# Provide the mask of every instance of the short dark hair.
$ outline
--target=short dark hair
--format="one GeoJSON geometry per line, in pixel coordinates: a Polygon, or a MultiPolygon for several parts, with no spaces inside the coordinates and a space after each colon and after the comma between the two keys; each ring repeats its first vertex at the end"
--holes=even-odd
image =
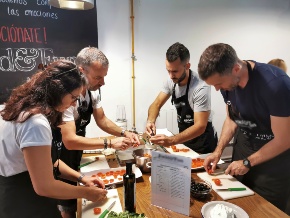
{"type": "Polygon", "coordinates": [[[202,80],[205,80],[216,73],[223,75],[229,74],[235,63],[239,60],[237,56],[236,52],[230,45],[222,43],[219,43],[211,45],[202,53],[198,65],[198,71],[199,75],[202,80]]]}
{"type": "Polygon", "coordinates": [[[166,57],[167,61],[172,62],[173,62],[179,58],[180,58],[181,62],[185,62],[189,61],[190,57],[190,54],[188,49],[182,44],[178,42],[175,43],[169,47],[166,53],[166,57]]]}

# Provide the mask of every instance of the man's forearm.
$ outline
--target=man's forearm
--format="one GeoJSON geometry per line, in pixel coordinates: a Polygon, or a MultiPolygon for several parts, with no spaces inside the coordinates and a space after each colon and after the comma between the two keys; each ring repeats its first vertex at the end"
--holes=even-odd
{"type": "Polygon", "coordinates": [[[148,115],[147,122],[150,122],[155,123],[156,120],[160,110],[158,107],[153,104],[151,104],[148,110],[148,115]]]}
{"type": "Polygon", "coordinates": [[[122,128],[118,126],[113,122],[107,118],[106,118],[102,120],[97,122],[97,125],[104,131],[110,134],[115,136],[120,137],[121,135],[122,128]]]}
{"type": "Polygon", "coordinates": [[[217,146],[215,150],[215,152],[219,153],[219,155],[221,155],[225,147],[227,146],[234,136],[237,129],[237,126],[235,122],[233,121],[232,121],[228,116],[224,122],[222,129],[221,135],[217,146]]]}

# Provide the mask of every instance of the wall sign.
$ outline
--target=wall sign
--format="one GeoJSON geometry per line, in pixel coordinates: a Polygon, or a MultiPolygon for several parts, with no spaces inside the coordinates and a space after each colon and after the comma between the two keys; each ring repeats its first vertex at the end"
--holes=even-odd
{"type": "Polygon", "coordinates": [[[66,10],[52,7],[48,5],[48,0],[0,0],[0,104],[3,104],[10,94],[12,89],[24,82],[37,70],[40,63],[44,65],[57,60],[66,59],[74,62],[76,54],[84,47],[89,46],[98,47],[97,14],[96,8],[89,10],[82,11],[66,10]]]}

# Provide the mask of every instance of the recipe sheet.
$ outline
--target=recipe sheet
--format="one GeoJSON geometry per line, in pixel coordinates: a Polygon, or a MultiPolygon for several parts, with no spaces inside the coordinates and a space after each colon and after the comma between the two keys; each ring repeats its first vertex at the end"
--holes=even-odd
{"type": "Polygon", "coordinates": [[[162,152],[152,151],[152,157],[151,180],[151,202],[153,205],[161,207],[189,216],[190,208],[190,195],[191,173],[191,158],[187,157],[179,156],[162,152]]]}

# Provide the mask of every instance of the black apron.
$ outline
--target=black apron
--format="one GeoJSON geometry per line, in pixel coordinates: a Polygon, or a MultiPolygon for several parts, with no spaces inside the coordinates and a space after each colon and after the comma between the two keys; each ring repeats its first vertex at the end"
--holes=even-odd
{"type": "Polygon", "coordinates": [[[34,190],[32,184],[28,171],[19,174],[7,177],[0,176],[0,217],[3,218],[61,218],[60,213],[57,208],[57,203],[55,199],[53,199],[37,195],[34,190]]]}
{"type": "MultiPolygon", "coordinates": [[[[256,166],[251,167],[251,169],[245,175],[241,176],[236,176],[237,179],[262,196],[276,206],[282,210],[285,210],[287,202],[287,189],[289,194],[290,180],[289,168],[290,164],[290,150],[285,152],[270,160],[256,166]]],[[[241,160],[248,157],[257,151],[275,137],[272,132],[262,127],[258,129],[260,130],[251,131],[238,125],[241,122],[235,122],[238,126],[237,132],[235,138],[233,149],[232,161],[241,160]],[[266,141],[265,139],[261,140],[257,139],[255,136],[261,134],[270,136],[266,141]]],[[[242,118],[239,113],[238,108],[233,107],[228,99],[225,99],[228,105],[228,109],[229,117],[234,121],[243,119],[242,118]]],[[[253,72],[251,66],[247,61],[247,64],[249,75],[253,72]]],[[[225,94],[228,95],[228,92],[225,94]]]]}
{"type": "MultiPolygon", "coordinates": [[[[188,94],[191,78],[191,74],[192,74],[191,70],[190,70],[188,82],[187,83],[186,94],[178,98],[176,98],[175,91],[176,84],[174,84],[172,97],[171,102],[175,105],[177,112],[177,118],[179,130],[180,133],[193,125],[194,125],[194,113],[190,106],[189,102],[188,101],[188,94]]],[[[214,151],[217,145],[217,134],[214,133],[214,130],[211,122],[208,122],[207,125],[205,132],[201,135],[195,138],[190,140],[183,143],[184,144],[195,151],[195,152],[202,153],[209,153],[214,151]]]]}
{"type": "MultiPolygon", "coordinates": [[[[70,150],[66,149],[66,148],[62,141],[62,137],[60,129],[61,128],[57,128],[52,131],[53,136],[52,147],[52,157],[53,163],[59,159],[60,159],[70,167],[75,170],[78,171],[78,167],[80,164],[83,152],[82,150],[70,150]]],[[[85,137],[86,131],[86,127],[90,122],[91,116],[93,112],[91,93],[92,92],[88,91],[90,102],[88,106],[87,107],[86,101],[81,102],[78,99],[79,103],[78,112],[79,116],[77,120],[75,120],[76,132],[77,135],[85,137]]],[[[60,179],[60,180],[73,185],[77,185],[77,182],[75,182],[63,179],[60,179]]],[[[65,201],[60,200],[60,202],[68,202],[71,200],[63,200],[65,201]]],[[[55,173],[55,177],[58,177],[57,173],[55,173]]],[[[55,167],[55,172],[58,171],[55,167]]],[[[60,204],[63,205],[67,205],[65,204],[60,204]]],[[[72,200],[75,201],[75,199],[72,200]]]]}

